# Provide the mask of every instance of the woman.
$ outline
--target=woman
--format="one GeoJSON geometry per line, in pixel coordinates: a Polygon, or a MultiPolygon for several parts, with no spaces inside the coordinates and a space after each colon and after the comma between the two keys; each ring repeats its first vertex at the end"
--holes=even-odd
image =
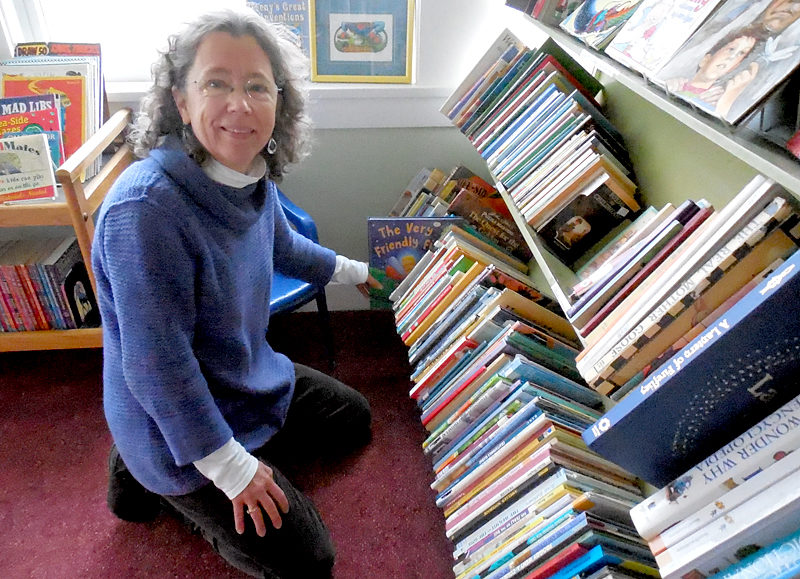
{"type": "Polygon", "coordinates": [[[164,502],[201,532],[231,564],[255,576],[296,577],[329,576],[335,548],[312,502],[293,486],[275,465],[283,459],[297,462],[319,451],[347,451],[369,440],[369,403],[358,392],[314,370],[294,364],[271,349],[264,338],[269,322],[270,285],[273,269],[323,286],[330,281],[377,285],[364,263],[351,261],[305,239],[290,228],[276,198],[276,185],[287,164],[305,156],[309,126],[304,111],[302,56],[285,32],[248,13],[222,12],[203,16],[169,41],[169,47],[154,67],[154,82],[131,134],[137,156],[144,157],[121,174],[100,211],[92,250],[104,336],[104,410],[115,444],[110,457],[109,507],[127,520],[151,517],[158,501],[164,502]]]}

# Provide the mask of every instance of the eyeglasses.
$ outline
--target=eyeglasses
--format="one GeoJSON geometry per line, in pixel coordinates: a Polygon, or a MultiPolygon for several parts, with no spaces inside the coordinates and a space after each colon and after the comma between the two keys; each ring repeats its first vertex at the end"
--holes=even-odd
{"type": "MultiPolygon", "coordinates": [[[[261,102],[275,102],[283,89],[273,82],[251,79],[246,82],[243,89],[250,99],[261,102]]],[[[211,79],[203,81],[193,81],[198,87],[201,93],[204,97],[213,99],[222,98],[226,98],[235,91],[235,87],[223,80],[219,79],[211,79]]]]}

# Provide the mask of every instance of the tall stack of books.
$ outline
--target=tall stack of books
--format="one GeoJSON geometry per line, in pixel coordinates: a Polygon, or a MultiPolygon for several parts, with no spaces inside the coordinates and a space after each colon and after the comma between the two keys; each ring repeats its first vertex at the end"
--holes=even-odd
{"type": "Polygon", "coordinates": [[[604,398],[583,383],[574,364],[580,342],[556,304],[537,290],[522,272],[527,266],[508,252],[501,252],[460,226],[450,226],[391,296],[398,332],[409,348],[413,386],[409,394],[419,405],[422,422],[429,434],[422,446],[432,461],[435,476],[432,486],[446,519],[446,534],[454,543],[454,572],[456,577],[530,577],[569,576],[610,566],[622,577],[623,570],[656,576],[652,554],[634,529],[629,512],[644,497],[635,477],[586,448],[580,433],[601,416],[604,398]]]}
{"type": "Polygon", "coordinates": [[[631,220],[640,210],[633,170],[621,135],[602,113],[595,97],[603,87],[550,39],[536,50],[528,49],[510,31],[505,31],[441,109],[471,142],[485,160],[498,186],[505,191],[525,221],[563,262],[570,265],[617,227],[631,220]]]}

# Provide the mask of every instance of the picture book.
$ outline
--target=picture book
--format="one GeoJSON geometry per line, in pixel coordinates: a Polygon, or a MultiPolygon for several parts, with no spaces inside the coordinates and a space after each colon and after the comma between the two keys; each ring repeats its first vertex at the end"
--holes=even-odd
{"type": "Polygon", "coordinates": [[[796,316],[800,261],[800,253],[796,252],[780,268],[733,306],[706,332],[696,338],[647,380],[621,400],[590,428],[584,431],[583,438],[591,449],[654,485],[663,487],[734,437],[744,428],[749,428],[793,397],[794,377],[800,365],[797,343],[800,332],[800,316],[796,316]],[[640,442],[636,446],[629,443],[633,436],[640,442]]]}
{"type": "Polygon", "coordinates": [[[622,199],[606,173],[596,187],[589,186],[573,197],[570,202],[538,230],[541,237],[555,255],[567,265],[571,265],[585,252],[623,221],[633,215],[639,208],[638,204],[631,206],[622,199]]]}
{"type": "Polygon", "coordinates": [[[800,64],[800,25],[796,22],[800,11],[783,9],[783,2],[776,0],[727,0],[717,9],[654,77],[654,81],[698,109],[732,124],[738,123],[761,104],[800,64]]]}
{"type": "Polygon", "coordinates": [[[47,137],[54,166],[58,166],[63,162],[64,158],[62,135],[62,127],[63,113],[58,95],[54,94],[44,94],[19,97],[10,97],[0,98],[0,137],[36,133],[44,133],[47,137]]]}
{"type": "Polygon", "coordinates": [[[631,519],[640,535],[648,541],[653,541],[660,535],[666,533],[679,522],[705,515],[705,505],[715,506],[718,512],[732,503],[722,497],[745,485],[753,485],[767,471],[780,464],[777,471],[788,468],[792,471],[800,457],[800,453],[793,452],[800,447],[800,395],[795,397],[748,429],[725,441],[720,447],[631,509],[631,519]],[[741,448],[746,448],[747,452],[735,452],[741,448]],[[784,462],[791,455],[792,461],[784,462]]]}
{"type": "Polygon", "coordinates": [[[100,313],[83,258],[77,240],[73,237],[66,239],[51,255],[44,259],[41,263],[54,291],[58,293],[63,304],[67,309],[64,316],[70,316],[75,327],[98,327],[100,323],[100,313]]]}
{"type": "Polygon", "coordinates": [[[280,23],[286,26],[294,33],[298,45],[307,57],[310,57],[309,15],[306,3],[302,2],[289,3],[276,0],[248,0],[246,5],[267,21],[280,23]]]}
{"type": "Polygon", "coordinates": [[[386,309],[391,307],[389,296],[420,260],[423,255],[430,250],[445,228],[453,223],[461,223],[463,219],[450,217],[438,218],[374,217],[369,217],[367,221],[369,256],[368,262],[370,274],[383,285],[382,289],[370,289],[371,306],[376,309],[386,309]]]}
{"type": "Polygon", "coordinates": [[[677,51],[714,10],[721,0],[642,0],[633,14],[618,32],[605,49],[605,53],[624,65],[637,71],[648,77],[653,76],[677,51]]]}
{"type": "Polygon", "coordinates": [[[589,46],[601,51],[633,14],[641,0],[585,0],[559,25],[563,30],[581,40],[589,46]]]}
{"type": "Polygon", "coordinates": [[[59,95],[61,105],[64,110],[64,121],[62,135],[65,156],[69,157],[84,141],[87,136],[86,117],[87,112],[86,105],[87,93],[86,78],[80,75],[70,76],[31,76],[19,71],[11,73],[5,68],[2,74],[2,94],[8,97],[14,97],[38,95],[53,93],[59,95]]]}
{"type": "Polygon", "coordinates": [[[533,256],[519,228],[516,224],[505,202],[497,191],[481,196],[468,189],[460,189],[448,206],[448,212],[453,215],[461,217],[468,222],[480,233],[490,238],[518,259],[528,263],[533,256]]]}
{"type": "Polygon", "coordinates": [[[42,200],[56,198],[56,181],[49,146],[46,135],[42,133],[33,133],[17,136],[10,136],[0,137],[0,202],[5,202],[38,199],[42,200]]]}

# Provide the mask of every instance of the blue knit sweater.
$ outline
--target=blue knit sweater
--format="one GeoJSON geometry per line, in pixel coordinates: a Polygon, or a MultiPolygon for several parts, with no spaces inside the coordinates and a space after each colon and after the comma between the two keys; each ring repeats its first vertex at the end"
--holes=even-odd
{"type": "Polygon", "coordinates": [[[163,495],[186,494],[209,482],[191,463],[218,449],[233,436],[250,451],[262,445],[282,426],[293,391],[294,380],[293,365],[286,357],[271,350],[264,337],[269,323],[269,299],[273,268],[287,275],[322,285],[329,281],[335,268],[335,253],[309,241],[291,229],[277,200],[275,184],[264,179],[240,190],[213,182],[194,161],[172,142],[132,165],[118,178],[99,212],[92,256],[103,327],[104,353],[104,410],[112,435],[129,470],[146,488],[163,495]]]}

